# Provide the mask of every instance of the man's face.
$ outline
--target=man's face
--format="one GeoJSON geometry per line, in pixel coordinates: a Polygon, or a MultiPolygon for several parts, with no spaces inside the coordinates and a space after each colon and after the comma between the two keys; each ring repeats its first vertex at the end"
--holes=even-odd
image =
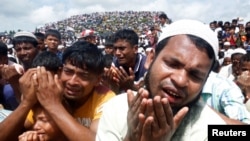
{"type": "Polygon", "coordinates": [[[230,45],[224,45],[224,49],[227,50],[230,48],[230,45]]]}
{"type": "Polygon", "coordinates": [[[246,61],[243,61],[240,65],[240,70],[239,74],[240,74],[245,71],[246,71],[250,72],[250,62],[246,61]]]}
{"type": "Polygon", "coordinates": [[[160,18],[160,24],[163,25],[166,23],[166,19],[162,18],[160,18]]]}
{"type": "Polygon", "coordinates": [[[118,62],[119,64],[123,66],[132,67],[134,67],[130,65],[135,62],[136,55],[138,48],[137,46],[133,46],[128,42],[126,40],[121,39],[117,40],[114,44],[114,51],[116,58],[117,56],[118,62]]]}
{"type": "Polygon", "coordinates": [[[101,76],[98,75],[88,71],[84,69],[79,68],[74,66],[69,63],[65,63],[67,64],[64,64],[61,75],[61,78],[60,78],[63,84],[64,88],[64,95],[67,99],[76,101],[81,100],[86,100],[90,94],[92,94],[94,88],[99,84],[101,76]]]}
{"type": "Polygon", "coordinates": [[[88,36],[87,38],[86,36],[86,41],[87,41],[93,44],[96,44],[96,37],[94,36],[88,36]]]}
{"type": "Polygon", "coordinates": [[[168,43],[158,55],[153,62],[148,72],[148,76],[145,80],[151,95],[153,97],[157,95],[168,98],[170,105],[174,108],[179,108],[192,102],[199,95],[208,75],[210,69],[212,65],[212,61],[209,58],[205,50],[206,49],[198,49],[190,40],[187,36],[183,35],[178,35],[171,38],[168,43]]]}
{"type": "Polygon", "coordinates": [[[49,35],[50,36],[47,36],[46,40],[45,38],[45,43],[47,46],[49,50],[53,50],[54,51],[55,49],[56,51],[61,42],[60,41],[57,37],[49,35]]]}
{"type": "Polygon", "coordinates": [[[45,45],[44,40],[40,39],[37,39],[38,43],[37,48],[38,46],[39,50],[44,50],[45,49],[45,45]]]}
{"type": "Polygon", "coordinates": [[[222,66],[226,66],[230,64],[231,64],[231,58],[229,57],[225,57],[223,61],[223,62],[222,66]]]}
{"type": "Polygon", "coordinates": [[[106,54],[110,54],[113,55],[114,54],[114,50],[113,46],[105,46],[105,50],[104,48],[106,54]]]}
{"type": "Polygon", "coordinates": [[[36,107],[34,111],[34,113],[33,117],[35,122],[33,128],[34,130],[38,132],[38,134],[42,135],[45,140],[45,141],[49,141],[54,140],[63,135],[62,133],[51,117],[50,117],[48,113],[40,107],[36,107]]]}
{"type": "Polygon", "coordinates": [[[211,22],[210,27],[214,32],[215,28],[216,28],[214,23],[212,23],[211,22]]]}
{"type": "Polygon", "coordinates": [[[232,66],[233,75],[237,77],[240,73],[240,63],[241,57],[244,55],[242,54],[235,54],[234,56],[233,54],[231,58],[232,66]]]}
{"type": "Polygon", "coordinates": [[[29,43],[19,43],[21,44],[16,44],[15,47],[15,51],[16,49],[17,56],[20,62],[22,62],[24,64],[30,65],[35,57],[37,55],[38,51],[37,47],[34,47],[33,44],[29,43]]]}

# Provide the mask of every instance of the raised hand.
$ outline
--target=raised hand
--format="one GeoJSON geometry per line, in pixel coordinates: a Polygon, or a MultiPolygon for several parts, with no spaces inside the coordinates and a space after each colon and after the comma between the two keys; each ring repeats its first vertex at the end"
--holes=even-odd
{"type": "Polygon", "coordinates": [[[127,140],[134,141],[139,141],[141,137],[142,129],[142,125],[143,127],[145,117],[143,113],[145,113],[146,103],[148,97],[148,93],[145,89],[141,88],[135,97],[134,93],[130,90],[127,91],[127,96],[129,108],[128,113],[127,119],[128,125],[128,131],[126,137],[127,140]]]}
{"type": "Polygon", "coordinates": [[[159,96],[155,96],[153,100],[148,98],[147,103],[146,112],[147,118],[146,116],[145,122],[143,126],[142,133],[141,141],[153,141],[151,140],[158,141],[165,141],[170,140],[183,119],[187,113],[188,112],[188,108],[186,107],[182,108],[177,114],[173,116],[172,108],[171,107],[167,99],[168,98],[162,98],[159,96]]]}
{"type": "Polygon", "coordinates": [[[1,74],[0,76],[7,81],[14,80],[12,79],[18,80],[22,73],[23,75],[24,71],[22,70],[21,69],[18,65],[0,65],[1,74]]]}
{"type": "Polygon", "coordinates": [[[109,67],[111,68],[106,68],[104,69],[104,73],[102,79],[102,84],[108,87],[114,91],[115,93],[119,93],[119,86],[120,88],[118,81],[117,83],[118,78],[117,80],[117,74],[115,70],[115,67],[113,66],[109,67]]]}
{"type": "Polygon", "coordinates": [[[25,132],[18,137],[19,141],[45,141],[45,139],[43,135],[41,134],[39,134],[35,131],[29,131],[25,132]]]}
{"type": "Polygon", "coordinates": [[[36,91],[36,87],[33,80],[36,79],[36,68],[32,68],[32,69],[27,70],[24,74],[19,80],[19,84],[20,92],[22,95],[22,102],[24,102],[30,105],[31,106],[32,106],[37,102],[36,91]]]}
{"type": "Polygon", "coordinates": [[[117,80],[115,80],[119,83],[120,89],[125,90],[125,91],[129,89],[136,90],[135,88],[134,81],[135,76],[133,71],[132,68],[129,68],[129,74],[125,71],[123,67],[120,66],[118,70],[118,68],[115,68],[115,69],[117,73],[117,80]]]}
{"type": "Polygon", "coordinates": [[[37,88],[37,97],[42,106],[46,109],[47,108],[49,108],[49,106],[53,106],[55,104],[61,104],[62,100],[63,93],[63,89],[62,84],[61,84],[57,75],[55,75],[48,71],[46,71],[44,67],[37,67],[37,79],[38,80],[34,81],[37,88]]]}

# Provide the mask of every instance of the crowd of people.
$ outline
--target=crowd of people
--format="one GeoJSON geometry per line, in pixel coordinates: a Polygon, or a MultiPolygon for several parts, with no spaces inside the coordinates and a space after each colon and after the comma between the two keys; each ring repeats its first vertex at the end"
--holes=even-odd
{"type": "Polygon", "coordinates": [[[143,32],[144,29],[153,26],[155,21],[157,21],[158,17],[162,12],[163,11],[116,11],[114,12],[98,12],[86,14],[72,16],[69,18],[52,23],[50,23],[40,26],[42,27],[37,27],[36,31],[37,30],[41,32],[45,31],[47,29],[54,28],[58,28],[59,31],[63,33],[64,31],[71,30],[73,29],[76,33],[80,33],[83,29],[95,29],[98,33],[103,34],[109,32],[113,33],[118,30],[124,28],[131,28],[135,30],[137,32],[143,32]]]}
{"type": "Polygon", "coordinates": [[[4,141],[14,140],[25,141],[72,141],[85,140],[90,141],[94,140],[101,141],[161,141],[193,141],[208,140],[208,125],[245,125],[250,123],[250,22],[243,24],[240,19],[234,19],[230,22],[214,21],[206,25],[202,21],[185,19],[173,21],[163,12],[138,12],[128,11],[126,12],[110,12],[79,15],[41,27],[34,32],[21,31],[16,33],[10,39],[3,37],[0,43],[0,102],[1,106],[0,113],[0,138],[4,141]],[[103,39],[99,33],[111,33],[103,39]],[[76,30],[80,34],[75,37],[76,30]],[[66,33],[66,28],[72,31],[66,33]]]}

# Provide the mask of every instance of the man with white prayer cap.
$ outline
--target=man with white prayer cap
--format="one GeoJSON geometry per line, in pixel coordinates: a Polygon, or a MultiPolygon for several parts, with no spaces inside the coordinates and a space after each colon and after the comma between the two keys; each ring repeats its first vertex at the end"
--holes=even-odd
{"type": "Polygon", "coordinates": [[[143,140],[182,141],[207,140],[208,136],[208,124],[226,124],[224,120],[213,110],[200,99],[202,89],[210,72],[215,64],[218,54],[218,40],[216,35],[210,28],[200,21],[184,19],[174,22],[169,25],[168,30],[162,32],[158,42],[153,60],[147,60],[151,63],[145,79],[145,87],[136,92],[128,91],[113,98],[105,105],[102,117],[99,122],[96,139],[98,141],[106,140],[113,141],[119,141],[128,140],[126,141],[143,140]]]}

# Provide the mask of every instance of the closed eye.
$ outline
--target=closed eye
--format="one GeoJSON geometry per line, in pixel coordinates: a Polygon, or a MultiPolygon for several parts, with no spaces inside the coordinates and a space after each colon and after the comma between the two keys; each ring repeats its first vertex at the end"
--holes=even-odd
{"type": "Polygon", "coordinates": [[[205,76],[206,75],[197,70],[191,70],[190,72],[189,70],[189,75],[192,80],[196,82],[200,82],[204,80],[205,76]]]}

